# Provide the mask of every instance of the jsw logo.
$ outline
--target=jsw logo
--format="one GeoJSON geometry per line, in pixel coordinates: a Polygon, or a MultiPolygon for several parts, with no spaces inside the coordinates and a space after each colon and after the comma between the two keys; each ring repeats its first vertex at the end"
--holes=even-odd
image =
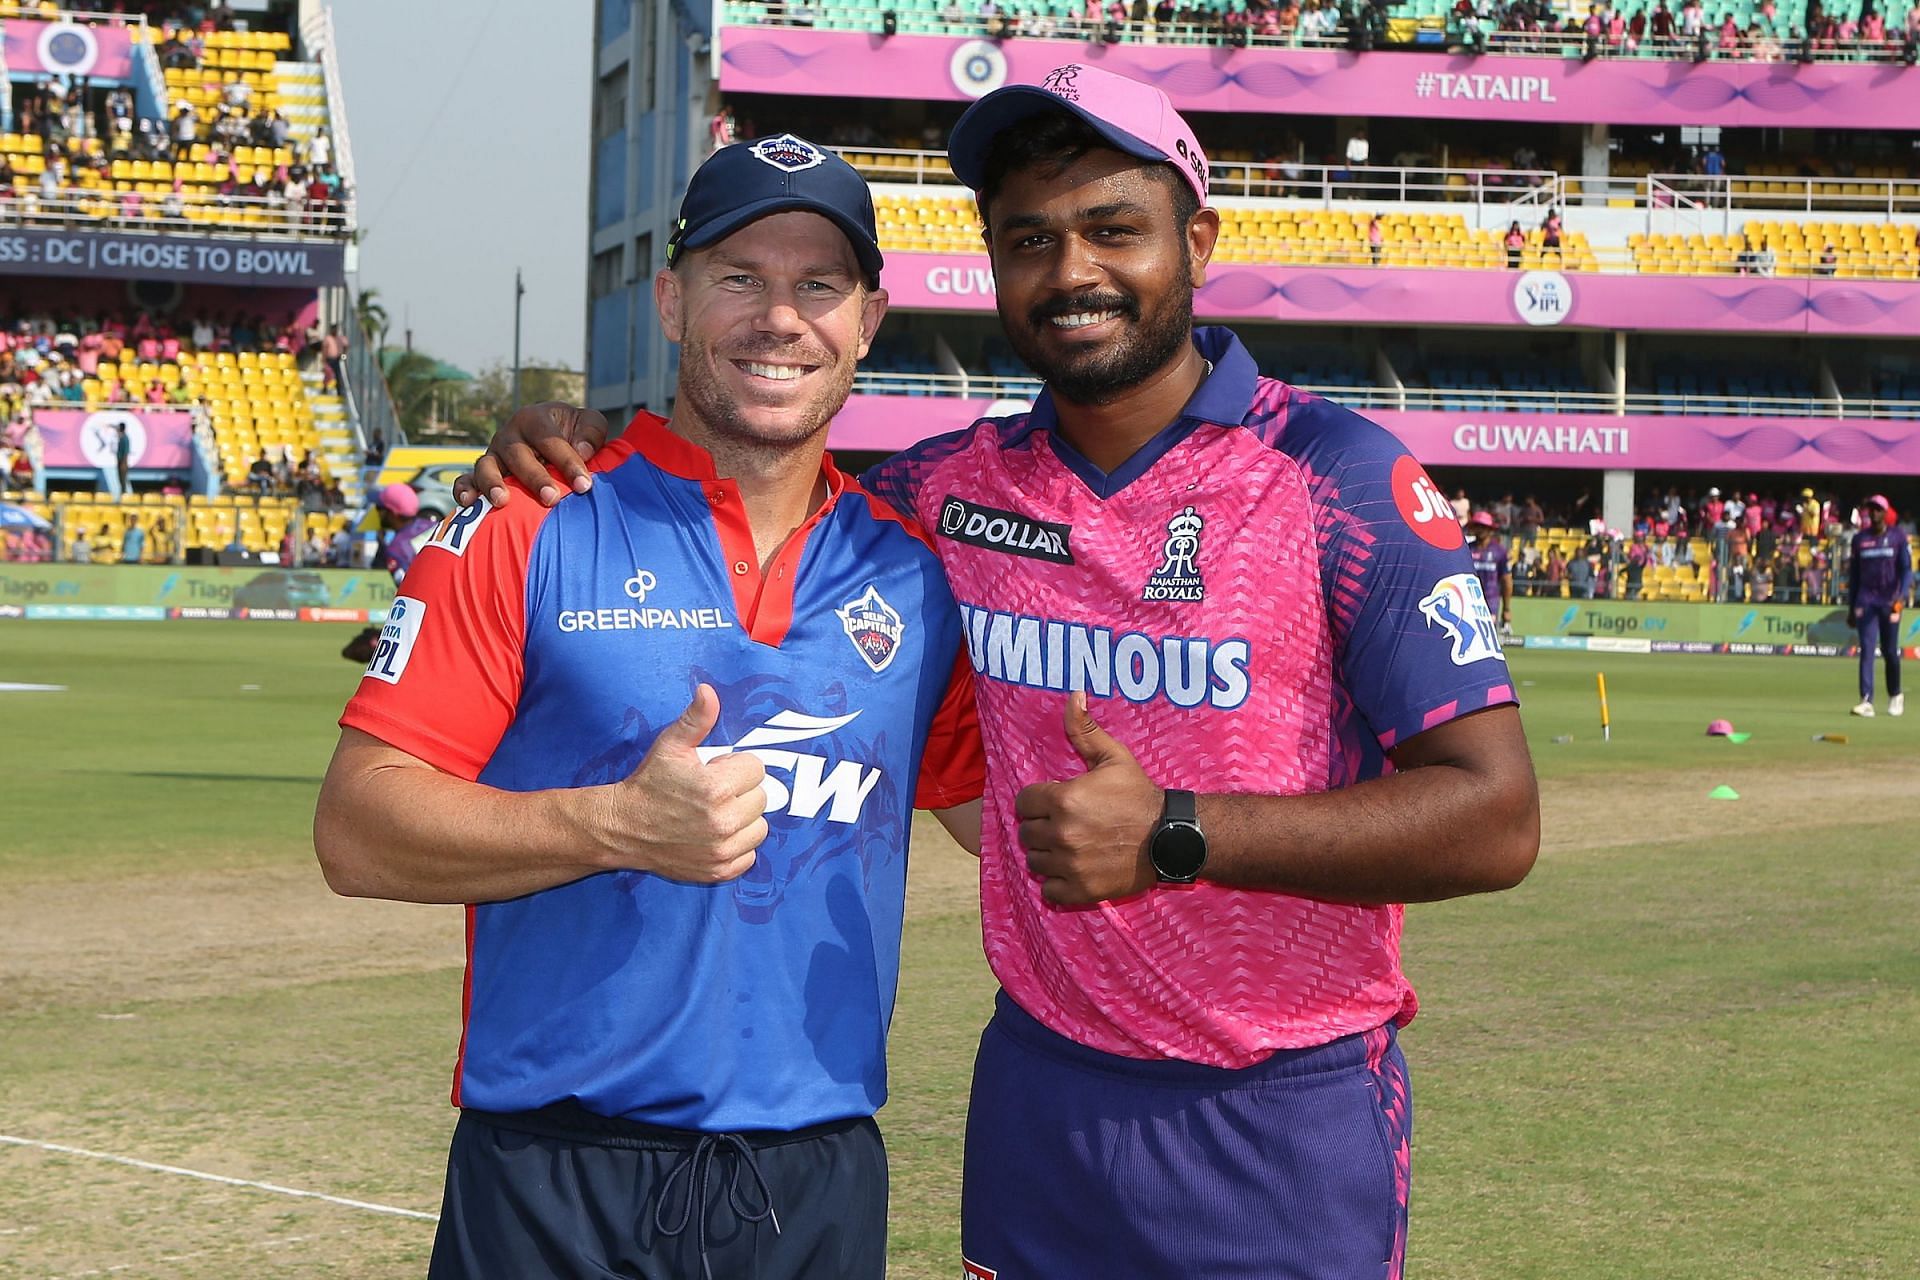
{"type": "Polygon", "coordinates": [[[866,799],[883,773],[850,760],[835,762],[829,770],[826,757],[777,748],[779,744],[797,743],[832,734],[858,718],[858,711],[842,717],[821,718],[794,711],[781,711],[731,745],[703,746],[696,749],[702,763],[736,752],[755,755],[769,771],[763,782],[768,815],[785,812],[801,819],[811,819],[825,810],[828,821],[851,825],[859,820],[866,799]],[[792,781],[784,783],[774,772],[786,773],[792,781]]]}

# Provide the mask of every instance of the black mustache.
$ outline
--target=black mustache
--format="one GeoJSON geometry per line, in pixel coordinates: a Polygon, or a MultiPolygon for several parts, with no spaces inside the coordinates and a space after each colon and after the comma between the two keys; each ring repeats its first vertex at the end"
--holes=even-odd
{"type": "Polygon", "coordinates": [[[1030,322],[1040,325],[1057,318],[1087,312],[1117,311],[1129,319],[1139,319],[1138,302],[1131,297],[1116,295],[1080,295],[1073,298],[1037,304],[1029,312],[1030,322]]]}

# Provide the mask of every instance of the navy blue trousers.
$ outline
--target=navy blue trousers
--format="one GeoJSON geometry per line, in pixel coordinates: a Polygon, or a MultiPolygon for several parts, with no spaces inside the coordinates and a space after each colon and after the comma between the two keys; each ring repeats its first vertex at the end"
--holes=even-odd
{"type": "Polygon", "coordinates": [[[1042,1026],[1003,994],[979,1047],[967,1130],[962,1211],[964,1274],[977,1280],[1119,1277],[1137,1280],[1398,1280],[1403,1263],[1407,1220],[1411,1103],[1405,1064],[1390,1026],[1272,1057],[1241,1070],[1117,1057],[1078,1045],[1042,1026]]]}
{"type": "Polygon", "coordinates": [[[1889,606],[1863,607],[1855,624],[1859,648],[1859,687],[1862,701],[1871,701],[1875,692],[1874,665],[1876,645],[1885,658],[1887,690],[1890,696],[1901,694],[1901,654],[1898,635],[1898,625],[1889,606]]]}

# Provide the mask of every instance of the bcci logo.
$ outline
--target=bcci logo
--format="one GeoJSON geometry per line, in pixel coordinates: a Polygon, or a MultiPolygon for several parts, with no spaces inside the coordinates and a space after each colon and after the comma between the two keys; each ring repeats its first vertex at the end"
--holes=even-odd
{"type": "Polygon", "coordinates": [[[1531,326],[1549,326],[1561,324],[1570,317],[1574,299],[1572,281],[1557,271],[1531,271],[1523,274],[1515,283],[1513,302],[1517,314],[1531,326]]]}
{"type": "Polygon", "coordinates": [[[900,614],[882,598],[875,587],[869,584],[861,596],[836,610],[847,635],[862,658],[875,674],[884,671],[896,656],[904,630],[904,622],[900,614]]]}
{"type": "Polygon", "coordinates": [[[1144,601],[1170,601],[1197,602],[1204,599],[1204,585],[1196,563],[1204,521],[1192,506],[1187,506],[1167,522],[1167,537],[1162,548],[1162,563],[1151,576],[1142,595],[1144,601]]]}
{"type": "Polygon", "coordinates": [[[776,137],[759,140],[749,145],[751,154],[765,164],[789,173],[805,170],[822,164],[825,158],[824,153],[811,144],[790,134],[783,134],[776,137]]]}

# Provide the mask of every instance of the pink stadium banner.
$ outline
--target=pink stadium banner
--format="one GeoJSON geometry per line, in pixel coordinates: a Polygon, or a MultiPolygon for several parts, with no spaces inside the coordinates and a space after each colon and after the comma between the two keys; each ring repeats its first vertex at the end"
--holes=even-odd
{"type": "MultiPolygon", "coordinates": [[[[1602,414],[1460,413],[1379,410],[1364,415],[1393,431],[1425,466],[1653,470],[1883,475],[1920,473],[1920,427],[1894,421],[1688,416],[1615,416],[1602,414]]],[[[829,444],[835,450],[895,451],[930,436],[963,428],[979,417],[1022,411],[1025,401],[870,395],[852,397],[830,428],[829,444]]]]}
{"type": "Polygon", "coordinates": [[[41,431],[45,447],[45,466],[56,469],[76,468],[113,469],[117,461],[118,426],[127,426],[130,470],[182,471],[192,467],[192,415],[186,410],[74,410],[36,409],[32,414],[41,431]]]}
{"type": "Polygon", "coordinates": [[[1858,129],[1865,123],[1881,129],[1920,129],[1920,71],[1895,63],[1817,64],[1635,59],[1582,61],[1576,57],[1464,56],[1388,51],[1354,54],[1342,51],[1127,44],[1020,38],[1000,42],[970,37],[903,36],[736,25],[723,30],[720,81],[723,91],[792,95],[965,101],[1006,83],[1036,83],[1053,67],[1074,61],[1099,66],[1161,87],[1181,110],[1256,115],[1355,115],[1541,122],[1858,129]]]}
{"type": "Polygon", "coordinates": [[[9,19],[4,24],[4,47],[6,71],[11,75],[54,75],[83,76],[94,82],[129,82],[132,77],[131,39],[127,28],[119,26],[9,19]]]}
{"type": "MultiPolygon", "coordinates": [[[[1196,317],[1217,321],[1252,320],[1318,324],[1528,325],[1647,331],[1820,334],[1901,337],[1920,335],[1920,283],[1827,278],[1706,277],[1498,270],[1435,270],[1215,264],[1195,299],[1196,317]]],[[[993,279],[986,255],[944,255],[889,253],[883,276],[893,308],[983,312],[993,308],[993,279]]]]}

